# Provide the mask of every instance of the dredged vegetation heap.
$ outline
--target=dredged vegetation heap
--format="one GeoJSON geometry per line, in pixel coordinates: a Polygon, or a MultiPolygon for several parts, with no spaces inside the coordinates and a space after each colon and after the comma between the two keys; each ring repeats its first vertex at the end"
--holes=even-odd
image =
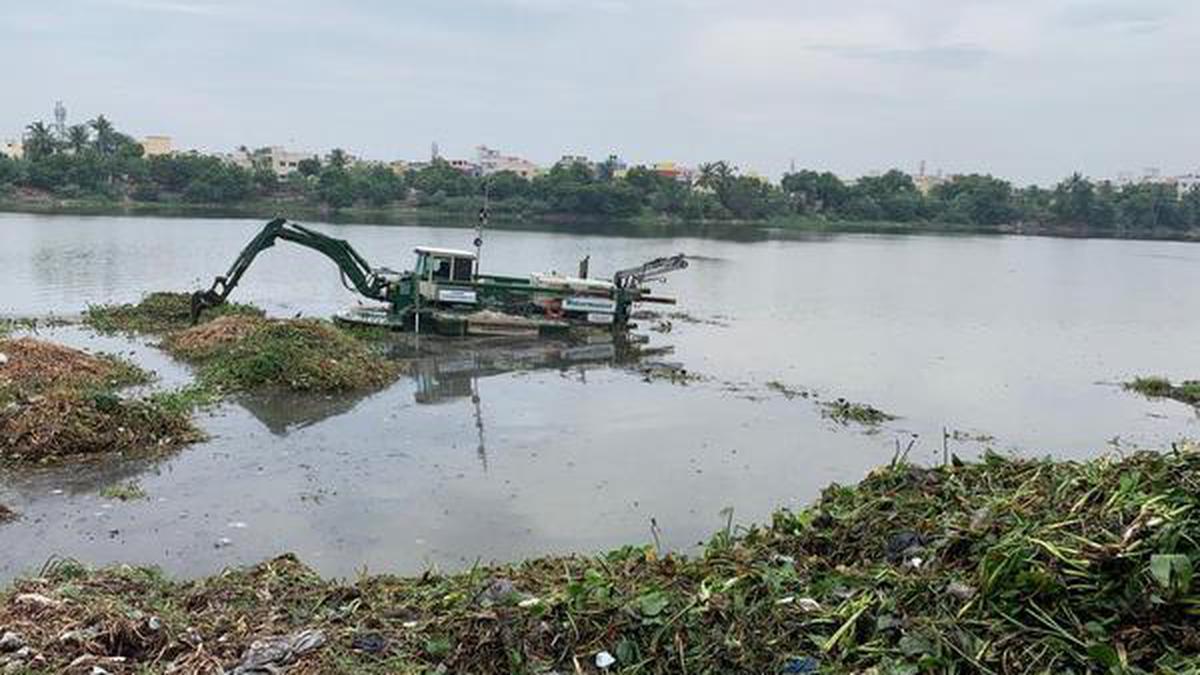
{"type": "Polygon", "coordinates": [[[830,486],[813,506],[797,512],[780,511],[767,526],[716,534],[698,557],[661,556],[649,547],[628,547],[595,557],[552,557],[446,575],[431,572],[415,577],[367,576],[348,582],[324,580],[291,556],[196,581],[172,581],[152,570],[123,567],[89,572],[75,564],[57,563],[39,577],[19,581],[0,597],[0,627],[17,635],[43,669],[54,672],[79,659],[145,672],[219,672],[240,662],[254,639],[320,631],[321,645],[298,657],[294,673],[440,672],[489,673],[595,672],[596,657],[621,673],[928,672],[1189,673],[1200,658],[1199,592],[1192,577],[1200,535],[1200,457],[1191,448],[1082,462],[988,458],[978,463],[927,469],[901,464],[877,470],[855,487],[830,486]]]}
{"type": "Polygon", "coordinates": [[[299,391],[332,392],[379,388],[393,381],[401,370],[400,364],[386,358],[366,341],[321,319],[269,319],[255,306],[226,303],[203,313],[204,322],[191,327],[189,295],[181,293],[158,292],[147,295],[140,303],[90,307],[85,320],[99,330],[155,334],[162,338],[161,346],[169,353],[198,367],[197,384],[190,393],[197,398],[267,387],[276,387],[299,391]]]}
{"type": "Polygon", "coordinates": [[[196,439],[200,434],[192,425],[186,412],[173,405],[163,396],[128,397],[121,394],[124,387],[149,382],[150,375],[133,365],[109,355],[95,355],[29,337],[0,340],[0,456],[0,461],[8,463],[46,462],[69,458],[144,450],[173,448],[196,439]]]}

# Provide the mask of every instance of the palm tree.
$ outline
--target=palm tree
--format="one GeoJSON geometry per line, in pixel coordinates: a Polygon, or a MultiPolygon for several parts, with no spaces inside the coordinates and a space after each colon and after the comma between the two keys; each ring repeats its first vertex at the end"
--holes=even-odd
{"type": "Polygon", "coordinates": [[[41,120],[27,125],[27,134],[24,140],[24,152],[30,160],[35,161],[53,154],[57,149],[57,143],[51,130],[41,120]]]}
{"type": "Polygon", "coordinates": [[[77,124],[68,128],[67,133],[67,144],[72,150],[74,154],[81,154],[88,144],[90,140],[90,132],[87,126],[82,124],[77,124]]]}
{"type": "Polygon", "coordinates": [[[115,151],[116,147],[116,132],[114,127],[111,122],[101,115],[89,123],[91,127],[96,133],[94,144],[98,152],[102,154],[109,154],[115,151]]]}
{"type": "Polygon", "coordinates": [[[340,169],[345,167],[348,162],[348,157],[344,150],[340,148],[335,148],[329,153],[328,160],[328,164],[333,167],[340,169]]]}

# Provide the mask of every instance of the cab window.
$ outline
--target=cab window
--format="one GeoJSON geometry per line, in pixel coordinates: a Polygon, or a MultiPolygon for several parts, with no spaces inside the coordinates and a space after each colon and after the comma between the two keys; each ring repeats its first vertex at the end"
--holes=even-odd
{"type": "Polygon", "coordinates": [[[431,278],[435,280],[443,280],[447,281],[451,279],[452,264],[450,258],[445,258],[435,257],[432,260],[431,278]]]}
{"type": "Polygon", "coordinates": [[[454,258],[453,264],[452,279],[459,282],[470,282],[472,278],[473,261],[469,258],[454,258]]]}

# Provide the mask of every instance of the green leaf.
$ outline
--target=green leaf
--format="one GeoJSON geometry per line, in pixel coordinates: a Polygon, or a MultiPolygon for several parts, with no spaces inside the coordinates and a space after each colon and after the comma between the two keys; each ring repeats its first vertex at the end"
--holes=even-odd
{"type": "Polygon", "coordinates": [[[648,617],[653,617],[657,616],[663,612],[669,604],[669,599],[663,592],[655,591],[643,595],[639,597],[638,602],[639,608],[642,615],[648,617]]]}
{"type": "Polygon", "coordinates": [[[1159,585],[1165,589],[1185,594],[1189,591],[1193,573],[1193,566],[1188,556],[1181,554],[1156,554],[1151,556],[1149,565],[1151,575],[1159,585]]]}
{"type": "Polygon", "coordinates": [[[437,657],[441,657],[447,655],[451,651],[452,645],[450,639],[446,637],[435,637],[426,641],[424,646],[426,651],[430,656],[437,657]]]}
{"type": "Polygon", "coordinates": [[[1090,658],[1096,662],[1108,668],[1120,667],[1120,660],[1117,651],[1110,645],[1099,643],[1095,643],[1088,647],[1087,651],[1090,658]]]}

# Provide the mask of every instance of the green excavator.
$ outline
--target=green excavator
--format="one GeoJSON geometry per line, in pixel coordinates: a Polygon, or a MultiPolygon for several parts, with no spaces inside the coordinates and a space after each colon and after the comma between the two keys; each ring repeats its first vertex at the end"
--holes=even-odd
{"type": "Polygon", "coordinates": [[[463,250],[419,246],[414,249],[417,258],[411,271],[374,267],[347,242],[279,217],[267,223],[241,252],[224,276],[217,276],[210,288],[191,294],[192,321],[196,322],[204,310],[224,303],[259,254],[281,240],[317,251],[336,263],[343,285],[373,303],[350,308],[334,316],[339,322],[449,335],[554,335],[585,327],[620,333],[628,328],[634,303],[675,303],[672,298],[652,295],[646,284],[689,266],[683,254],[659,258],[637,266],[615,272],[611,280],[587,278],[586,261],[581,262],[579,277],[535,273],[524,277],[480,274],[477,253],[463,250]]]}

